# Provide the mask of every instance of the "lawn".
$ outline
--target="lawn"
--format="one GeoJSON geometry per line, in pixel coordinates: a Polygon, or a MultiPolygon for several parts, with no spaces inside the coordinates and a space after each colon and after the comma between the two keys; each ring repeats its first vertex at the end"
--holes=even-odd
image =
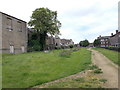
{"type": "Polygon", "coordinates": [[[120,53],[119,53],[116,51],[114,51],[102,48],[92,48],[100,52],[108,58],[115,63],[115,64],[120,65],[120,62],[118,62],[118,58],[119,60],[118,56],[120,55],[120,53]]]}
{"type": "Polygon", "coordinates": [[[63,57],[58,54],[62,51],[60,50],[55,50],[48,53],[40,52],[27,53],[21,54],[12,55],[10,54],[5,54],[3,55],[2,64],[3,65],[2,70],[3,80],[2,84],[3,88],[27,88],[42,84],[46,82],[52,81],[57,79],[71,75],[77,73],[86,69],[87,67],[88,69],[88,65],[91,64],[91,52],[87,50],[85,49],[87,48],[82,48],[78,51],[76,51],[71,54],[70,57],[63,57]]]}

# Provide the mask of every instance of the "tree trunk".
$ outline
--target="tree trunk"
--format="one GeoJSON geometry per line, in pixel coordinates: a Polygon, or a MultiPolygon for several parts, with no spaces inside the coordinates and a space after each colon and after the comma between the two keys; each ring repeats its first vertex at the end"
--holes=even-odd
{"type": "Polygon", "coordinates": [[[44,51],[46,46],[46,41],[47,33],[45,32],[41,34],[40,33],[40,38],[41,50],[44,51]]]}

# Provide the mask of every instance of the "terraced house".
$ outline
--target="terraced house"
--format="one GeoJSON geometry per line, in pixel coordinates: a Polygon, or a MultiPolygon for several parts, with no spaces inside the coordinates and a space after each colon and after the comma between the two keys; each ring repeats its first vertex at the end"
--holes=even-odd
{"type": "Polygon", "coordinates": [[[0,51],[3,53],[23,53],[27,51],[27,35],[26,22],[10,15],[6,14],[2,12],[0,12],[0,34],[1,32],[0,37],[0,42],[1,40],[0,45],[0,51]]]}
{"type": "Polygon", "coordinates": [[[101,34],[98,38],[100,41],[100,47],[110,47],[108,46],[116,47],[120,47],[120,31],[118,30],[117,29],[115,34],[111,33],[111,36],[101,36],[101,34]]]}

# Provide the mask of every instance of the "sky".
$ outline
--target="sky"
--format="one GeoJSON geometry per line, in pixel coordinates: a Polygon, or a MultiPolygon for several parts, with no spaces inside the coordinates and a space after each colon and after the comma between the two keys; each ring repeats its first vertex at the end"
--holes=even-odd
{"type": "Polygon", "coordinates": [[[118,28],[118,4],[119,0],[1,0],[0,3],[0,11],[6,13],[15,17],[23,20],[27,22],[29,22],[31,16],[33,11],[37,8],[42,8],[40,7],[48,8],[53,11],[57,11],[58,15],[58,19],[62,24],[61,28],[60,29],[61,34],[60,38],[71,39],[76,43],[78,43],[83,40],[87,39],[91,44],[99,35],[104,36],[110,36],[112,32],[113,33],[115,34],[115,30],[119,29],[118,28]]]}

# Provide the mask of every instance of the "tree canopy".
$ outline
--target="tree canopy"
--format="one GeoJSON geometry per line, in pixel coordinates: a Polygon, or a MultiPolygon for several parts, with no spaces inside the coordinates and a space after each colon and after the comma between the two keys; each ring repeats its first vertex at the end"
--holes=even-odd
{"type": "Polygon", "coordinates": [[[52,11],[47,8],[39,8],[34,11],[33,12],[30,20],[28,24],[38,32],[37,35],[39,39],[39,41],[42,47],[42,49],[44,49],[46,44],[46,38],[48,34],[53,35],[60,34],[59,28],[61,27],[61,23],[60,22],[57,18],[57,11],[52,11]]]}
{"type": "Polygon", "coordinates": [[[89,41],[87,40],[82,40],[84,41],[80,41],[79,45],[83,47],[85,47],[89,45],[89,41]]]}
{"type": "Polygon", "coordinates": [[[95,47],[99,47],[100,45],[100,40],[99,39],[95,39],[93,44],[94,44],[95,47]]]}

